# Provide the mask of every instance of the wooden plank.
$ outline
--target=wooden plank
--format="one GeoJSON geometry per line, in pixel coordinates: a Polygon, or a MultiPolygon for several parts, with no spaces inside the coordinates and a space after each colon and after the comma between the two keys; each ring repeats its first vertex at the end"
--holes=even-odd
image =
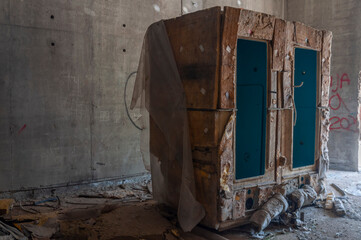
{"type": "Polygon", "coordinates": [[[221,48],[221,70],[219,92],[219,102],[218,106],[222,109],[230,109],[235,107],[235,78],[236,68],[237,36],[238,26],[237,24],[239,19],[240,9],[233,8],[229,7],[224,7],[223,22],[223,26],[221,48]]]}
{"type": "Polygon", "coordinates": [[[287,21],[286,23],[285,30],[285,36],[286,34],[285,43],[285,52],[284,67],[284,71],[292,71],[293,67],[294,55],[294,48],[293,44],[294,34],[294,23],[292,22],[287,21]]]}
{"type": "MultiPolygon", "coordinates": [[[[282,178],[282,169],[284,165],[286,160],[281,151],[282,123],[282,119],[283,111],[278,111],[277,114],[277,123],[276,130],[277,128],[276,135],[276,163],[277,163],[275,167],[276,168],[275,175],[275,179],[277,183],[277,184],[281,184],[282,178]]],[[[282,92],[283,86],[283,75],[279,73],[278,75],[277,82],[277,95],[278,107],[280,108],[282,107],[283,91],[282,92]]]]}
{"type": "Polygon", "coordinates": [[[286,34],[285,30],[286,26],[286,22],[285,21],[280,19],[276,19],[275,22],[275,26],[273,42],[273,52],[272,57],[273,55],[272,69],[275,71],[282,71],[283,69],[284,60],[285,54],[285,41],[286,37],[285,34],[286,34]]]}
{"type": "Polygon", "coordinates": [[[217,198],[218,192],[217,188],[219,176],[217,171],[218,165],[216,164],[207,164],[196,162],[193,163],[195,180],[196,190],[196,199],[201,203],[205,210],[206,214],[205,218],[203,219],[201,223],[207,226],[211,226],[211,227],[215,228],[218,222],[217,213],[217,198]]]}
{"type": "MultiPolygon", "coordinates": [[[[266,144],[268,144],[267,148],[266,157],[266,169],[270,168],[274,168],[275,164],[275,160],[276,134],[277,112],[278,111],[272,110],[268,110],[267,113],[267,137],[266,144]]],[[[274,71],[271,72],[271,77],[269,83],[268,105],[270,109],[278,108],[277,107],[277,78],[278,72],[274,71]]]]}
{"type": "Polygon", "coordinates": [[[293,106],[292,95],[293,90],[292,87],[292,73],[290,72],[283,72],[283,107],[285,108],[289,108],[293,106]]]}
{"type": "Polygon", "coordinates": [[[224,132],[225,127],[232,113],[231,111],[205,111],[189,110],[188,113],[191,142],[192,148],[197,147],[215,147],[219,145],[222,136],[224,132]]]}
{"type": "Polygon", "coordinates": [[[282,156],[284,156],[286,160],[286,164],[284,168],[286,170],[288,170],[292,168],[292,157],[293,137],[293,110],[283,110],[282,113],[282,117],[281,121],[282,123],[280,131],[281,131],[281,152],[282,156]]]}
{"type": "Polygon", "coordinates": [[[323,31],[322,51],[322,62],[321,67],[322,65],[322,75],[326,76],[330,76],[331,60],[331,51],[332,39],[333,37],[332,32],[328,31],[323,31]]]}
{"type": "Polygon", "coordinates": [[[192,157],[194,162],[196,162],[206,164],[218,164],[218,148],[216,147],[212,148],[208,147],[194,147],[196,148],[192,149],[192,157]]]}
{"type": "Polygon", "coordinates": [[[220,37],[221,7],[212,8],[200,11],[169,20],[165,20],[165,24],[179,73],[182,80],[187,100],[187,107],[201,109],[216,109],[218,101],[219,71],[220,37]]]}
{"type": "Polygon", "coordinates": [[[275,17],[267,14],[252,11],[243,9],[240,10],[238,29],[238,37],[250,37],[265,40],[272,40],[273,38],[275,22],[275,17]]]}
{"type": "Polygon", "coordinates": [[[298,45],[311,48],[318,51],[321,51],[322,41],[322,31],[318,30],[299,22],[295,22],[295,40],[297,44],[298,45]]]}

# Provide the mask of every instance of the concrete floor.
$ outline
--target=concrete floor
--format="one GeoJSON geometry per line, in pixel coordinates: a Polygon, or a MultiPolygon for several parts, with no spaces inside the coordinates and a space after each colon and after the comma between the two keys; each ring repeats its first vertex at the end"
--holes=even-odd
{"type": "MultiPolygon", "coordinates": [[[[305,221],[297,228],[286,227],[276,222],[271,224],[263,233],[257,236],[251,234],[249,226],[245,226],[226,231],[221,233],[211,232],[199,227],[192,233],[183,233],[178,227],[175,216],[165,209],[157,205],[155,201],[149,200],[149,185],[145,182],[140,186],[130,185],[123,185],[117,189],[101,189],[84,192],[87,197],[71,196],[61,196],[60,201],[60,206],[55,203],[50,203],[44,206],[30,207],[14,207],[10,214],[4,217],[9,222],[15,223],[23,229],[26,224],[31,223],[38,227],[47,227],[54,232],[52,238],[43,238],[47,239],[157,239],[166,239],[170,240],[177,239],[227,239],[231,240],[242,239],[253,239],[257,237],[261,239],[336,239],[361,239],[361,196],[354,196],[347,194],[347,200],[345,205],[347,209],[347,217],[337,217],[332,210],[326,210],[314,206],[306,207],[301,210],[304,214],[305,221]],[[29,213],[34,210],[39,212],[29,213]],[[204,234],[209,234],[206,238],[204,234]]],[[[361,183],[361,173],[328,171],[328,191],[333,191],[337,197],[341,195],[329,185],[335,182],[342,190],[347,189],[352,192],[352,185],[356,193],[361,193],[361,189],[357,192],[356,183],[361,183]]]]}

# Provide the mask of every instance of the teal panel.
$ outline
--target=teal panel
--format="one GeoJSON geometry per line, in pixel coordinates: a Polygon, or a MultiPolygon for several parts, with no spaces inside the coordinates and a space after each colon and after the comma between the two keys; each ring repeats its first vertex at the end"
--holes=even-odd
{"type": "Polygon", "coordinates": [[[237,106],[236,131],[236,179],[240,179],[263,175],[265,170],[265,143],[266,129],[267,99],[266,95],[267,89],[267,44],[264,42],[238,39],[237,44],[237,95],[236,102],[237,106]]]}
{"type": "Polygon", "coordinates": [[[306,166],[314,164],[315,156],[315,140],[316,118],[316,105],[317,83],[317,51],[312,50],[297,48],[296,47],[295,52],[294,86],[298,86],[302,85],[303,86],[294,88],[294,97],[297,115],[296,127],[294,125],[293,148],[293,168],[306,166]]]}

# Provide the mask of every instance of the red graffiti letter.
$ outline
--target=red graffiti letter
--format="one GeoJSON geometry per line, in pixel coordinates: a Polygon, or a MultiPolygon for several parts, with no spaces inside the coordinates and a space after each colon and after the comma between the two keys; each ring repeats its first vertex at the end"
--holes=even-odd
{"type": "Polygon", "coordinates": [[[349,86],[350,84],[350,80],[347,73],[344,73],[341,78],[340,85],[340,87],[342,90],[343,82],[347,82],[349,86]]]}

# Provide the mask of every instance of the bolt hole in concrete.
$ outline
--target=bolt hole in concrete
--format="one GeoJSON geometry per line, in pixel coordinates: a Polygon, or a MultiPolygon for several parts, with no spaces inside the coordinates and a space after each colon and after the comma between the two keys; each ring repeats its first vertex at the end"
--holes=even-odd
{"type": "Polygon", "coordinates": [[[53,19],[54,19],[54,15],[51,15],[50,18],[53,19]]]}
{"type": "Polygon", "coordinates": [[[123,52],[126,52],[126,49],[123,49],[123,52]]]}
{"type": "Polygon", "coordinates": [[[125,28],[126,26],[126,24],[121,25],[125,28]]]}
{"type": "Polygon", "coordinates": [[[51,42],[51,46],[55,46],[55,42],[51,42]]]}

